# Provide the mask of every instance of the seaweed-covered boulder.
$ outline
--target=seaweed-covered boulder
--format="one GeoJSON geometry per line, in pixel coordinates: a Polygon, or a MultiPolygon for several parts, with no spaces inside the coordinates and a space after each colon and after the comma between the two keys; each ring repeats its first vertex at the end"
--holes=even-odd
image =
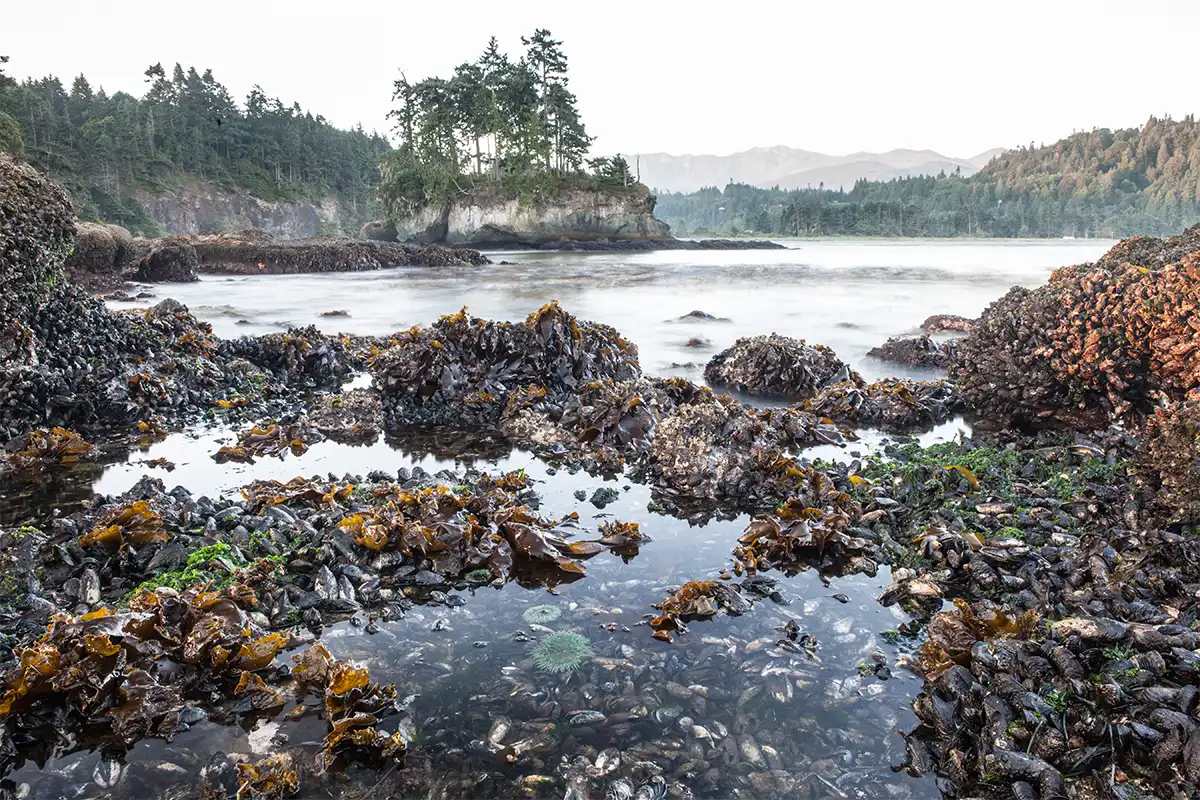
{"type": "Polygon", "coordinates": [[[990,306],[959,345],[959,355],[950,373],[958,380],[965,404],[991,423],[1062,424],[1077,427],[1103,427],[1112,417],[1136,420],[1151,412],[1159,395],[1178,400],[1200,384],[1200,350],[1197,346],[1197,310],[1200,306],[1200,225],[1178,237],[1162,240],[1137,239],[1121,243],[1097,263],[1056,270],[1047,285],[1034,290],[1016,287],[990,306]],[[1127,256],[1146,263],[1128,263],[1127,256]]]}
{"type": "Polygon", "coordinates": [[[1144,432],[1138,457],[1138,471],[1148,490],[1148,504],[1154,516],[1162,522],[1177,522],[1192,525],[1200,525],[1200,390],[1183,401],[1160,408],[1149,418],[1144,432]]]}
{"type": "Polygon", "coordinates": [[[176,237],[169,237],[155,242],[147,253],[138,262],[137,280],[149,282],[193,282],[198,280],[197,272],[199,263],[196,250],[188,240],[176,237]]]}
{"type": "Polygon", "coordinates": [[[838,358],[832,349],[820,344],[810,345],[803,340],[772,334],[739,339],[729,348],[715,355],[706,366],[703,377],[715,388],[730,388],[750,395],[795,400],[808,399],[827,386],[847,380],[862,386],[862,378],[838,358]]]}
{"type": "Polygon", "coordinates": [[[136,254],[132,236],[128,230],[118,225],[83,222],[77,222],[75,228],[75,241],[73,250],[66,260],[64,266],[69,270],[81,270],[94,273],[119,272],[132,265],[136,254]]]}
{"type": "Polygon", "coordinates": [[[927,333],[918,337],[889,338],[884,344],[871,349],[866,355],[886,362],[930,369],[945,369],[957,347],[954,341],[940,342],[934,341],[927,333]]]}
{"type": "Polygon", "coordinates": [[[0,152],[0,287],[0,358],[7,361],[19,352],[28,352],[28,337],[23,327],[46,301],[62,277],[62,265],[74,242],[74,212],[70,201],[64,191],[30,166],[0,152]]]}
{"type": "Polygon", "coordinates": [[[637,347],[607,325],[579,321],[552,301],[521,323],[494,322],[471,317],[465,311],[444,317],[428,328],[415,328],[392,337],[393,345],[378,355],[372,367],[383,396],[384,408],[393,421],[411,424],[453,424],[471,427],[495,425],[504,409],[510,393],[522,386],[537,385],[552,396],[575,392],[586,383],[597,380],[628,381],[641,375],[637,347]]]}

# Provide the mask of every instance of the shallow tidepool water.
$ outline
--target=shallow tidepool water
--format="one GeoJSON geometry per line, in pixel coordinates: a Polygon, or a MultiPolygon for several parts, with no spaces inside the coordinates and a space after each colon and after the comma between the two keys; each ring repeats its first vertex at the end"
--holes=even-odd
{"type": "MultiPolygon", "coordinates": [[[[671,644],[657,641],[643,622],[670,590],[687,581],[718,578],[749,518],[695,525],[651,511],[647,487],[549,469],[531,455],[483,437],[438,437],[399,432],[364,448],[321,442],[299,457],[261,459],[253,465],[215,464],[210,455],[233,435],[228,429],[209,427],[172,435],[144,451],[113,454],[101,472],[56,493],[8,499],[3,515],[14,520],[53,502],[65,513],[93,492],[120,494],[146,474],[216,499],[255,479],[422,468],[430,472],[470,465],[493,473],[523,468],[533,480],[546,519],[578,512],[581,537],[612,519],[637,522],[652,540],[626,560],[605,551],[587,562],[587,576],[551,590],[509,584],[451,592],[451,605],[417,606],[368,634],[363,624],[341,623],[320,633],[333,655],[368,663],[373,679],[394,683],[402,697],[411,695],[416,738],[406,762],[412,776],[356,770],[348,783],[305,783],[300,794],[368,796],[379,787],[471,787],[472,797],[561,797],[564,782],[539,784],[537,775],[558,776],[563,763],[613,747],[655,765],[698,797],[741,797],[926,798],[937,794],[932,778],[914,779],[889,769],[903,760],[903,731],[916,724],[908,705],[922,684],[897,663],[917,645],[890,634],[908,617],[875,601],[890,575],[833,577],[768,573],[778,583],[744,615],[695,622],[671,644]],[[530,647],[549,630],[586,635],[596,657],[565,677],[540,674],[529,659],[530,647]],[[483,746],[491,729],[504,718],[512,724],[504,745],[535,736],[548,722],[556,725],[552,742],[521,767],[510,767],[483,746]],[[817,641],[813,657],[775,646],[790,621],[817,641]],[[620,499],[601,510],[575,496],[605,485],[617,489],[620,499]],[[562,613],[542,630],[521,616],[537,604],[551,604],[562,613]],[[569,726],[571,712],[586,709],[606,714],[602,723],[569,726]],[[772,782],[771,769],[785,770],[798,785],[784,787],[772,782]],[[892,671],[887,681],[859,668],[881,662],[892,671]],[[150,468],[143,461],[162,457],[177,465],[173,472],[150,468]],[[621,717],[631,704],[651,713],[629,720],[621,717]]],[[[577,316],[611,324],[639,346],[645,372],[699,379],[705,360],[740,336],[774,331],[829,345],[869,379],[905,372],[865,359],[865,352],[889,336],[907,334],[931,313],[976,314],[1013,284],[1037,285],[1057,266],[1094,259],[1108,242],[800,242],[785,251],[618,254],[505,253],[493,257],[518,263],[470,271],[410,269],[344,275],[207,278],[198,284],[155,287],[158,297],[175,296],[227,337],[316,323],[322,330],[382,335],[467,306],[477,316],[516,320],[553,298],[577,316]],[[671,322],[695,308],[733,321],[671,322]],[[321,312],[344,308],[350,317],[322,318],[321,312]]],[[[147,739],[125,752],[84,748],[69,740],[12,770],[6,779],[28,798],[196,796],[199,772],[213,753],[293,752],[301,761],[317,750],[325,728],[312,718],[289,722],[281,715],[249,729],[201,721],[169,743],[147,739]]],[[[802,456],[846,459],[878,449],[883,436],[868,430],[846,448],[811,448],[802,456]]],[[[921,438],[927,442],[951,438],[966,427],[958,419],[921,438]]]]}

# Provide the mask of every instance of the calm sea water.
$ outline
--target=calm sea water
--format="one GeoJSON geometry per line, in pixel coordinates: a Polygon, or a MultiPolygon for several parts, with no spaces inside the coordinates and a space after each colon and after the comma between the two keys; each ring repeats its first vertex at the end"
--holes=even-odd
{"type": "MultiPolygon", "coordinates": [[[[346,623],[322,632],[337,656],[367,661],[373,676],[417,697],[412,711],[420,735],[409,764],[427,772],[435,786],[466,779],[474,796],[562,796],[562,783],[533,791],[534,774],[556,775],[562,762],[613,746],[652,763],[699,797],[929,798],[937,794],[931,779],[917,780],[888,769],[903,759],[903,740],[895,732],[916,724],[908,705],[921,682],[898,663],[917,645],[885,634],[907,620],[897,608],[882,608],[874,599],[890,580],[886,568],[875,578],[776,575],[780,596],[760,602],[745,616],[697,622],[671,645],[652,639],[642,622],[673,585],[714,577],[729,563],[747,518],[698,526],[648,511],[649,490],[618,477],[621,500],[602,511],[576,497],[605,483],[583,474],[549,473],[539,461],[519,451],[473,457],[454,448],[427,448],[393,438],[367,447],[318,444],[302,457],[218,466],[209,458],[232,431],[209,428],[174,434],[148,451],[116,457],[93,482],[75,488],[59,502],[64,511],[91,492],[118,493],[127,489],[148,469],[141,462],[162,456],[178,464],[175,472],[149,471],[196,494],[231,493],[249,480],[420,466],[430,471],[466,463],[496,471],[523,468],[537,483],[544,515],[553,519],[575,511],[585,535],[606,519],[637,521],[652,538],[630,562],[604,553],[588,562],[588,576],[553,593],[510,585],[463,593],[460,607],[417,607],[371,636],[346,623]],[[585,634],[605,666],[588,666],[566,680],[538,676],[527,661],[530,630],[521,613],[533,604],[555,604],[564,613],[551,627],[585,634]],[[480,746],[496,719],[511,719],[515,731],[506,741],[528,737],[549,719],[559,721],[554,741],[528,765],[502,770],[480,746]],[[571,710],[613,710],[631,693],[664,710],[615,732],[604,724],[576,731],[562,723],[571,710]],[[729,747],[678,725],[681,715],[736,740],[735,754],[747,738],[773,749],[789,780],[800,782],[785,793],[767,773],[772,766],[730,753],[729,747]],[[819,643],[815,659],[779,651],[771,645],[792,619],[819,643]],[[666,684],[705,687],[712,697],[702,702],[670,696],[666,684]],[[893,669],[887,681],[859,672],[880,659],[893,669]]],[[[153,290],[184,302],[223,337],[315,324],[328,332],[382,334],[434,320],[465,305],[477,316],[515,321],[556,298],[569,312],[613,325],[640,347],[644,371],[699,379],[704,361],[740,336],[774,331],[831,346],[869,379],[898,373],[865,353],[889,336],[914,333],[930,313],[976,314],[1014,284],[1036,286],[1057,266],[1096,259],[1111,242],[787,241],[788,250],[646,254],[495,253],[493,259],[513,262],[477,270],[401,268],[360,274],[203,279],[199,284],[157,287],[153,290]],[[730,322],[673,321],[695,308],[730,322]],[[322,318],[322,311],[348,310],[350,317],[322,318]]],[[[247,730],[204,722],[168,744],[148,740],[126,752],[80,750],[25,764],[10,776],[28,797],[191,796],[198,772],[214,751],[254,757],[277,732],[289,736],[285,750],[310,755],[324,731],[280,718],[247,730]],[[111,781],[114,762],[121,777],[112,790],[99,785],[111,781]]],[[[369,792],[378,776],[358,775],[345,786],[306,786],[304,795],[369,792]]],[[[830,458],[876,447],[883,437],[866,431],[861,442],[805,453],[830,458]]],[[[950,438],[964,428],[957,420],[925,436],[926,441],[950,438]]]]}
{"type": "Polygon", "coordinates": [[[1114,244],[1110,241],[846,240],[786,240],[787,250],[624,253],[556,253],[524,252],[491,254],[493,260],[513,262],[480,269],[400,269],[360,273],[295,276],[205,277],[199,283],[156,287],[157,294],[181,300],[225,337],[282,330],[289,326],[314,324],[328,332],[385,335],[466,307],[477,317],[516,321],[553,299],[577,317],[608,323],[639,345],[643,370],[654,375],[680,375],[698,380],[700,369],[671,366],[690,363],[700,365],[741,336],[775,332],[826,344],[869,379],[898,374],[894,366],[869,362],[865,353],[888,337],[916,333],[921,322],[932,313],[976,315],[1013,285],[1038,286],[1058,266],[1093,260],[1114,244]],[[694,309],[730,319],[730,323],[673,321],[694,309]],[[322,318],[322,312],[347,311],[350,317],[322,318]]]}

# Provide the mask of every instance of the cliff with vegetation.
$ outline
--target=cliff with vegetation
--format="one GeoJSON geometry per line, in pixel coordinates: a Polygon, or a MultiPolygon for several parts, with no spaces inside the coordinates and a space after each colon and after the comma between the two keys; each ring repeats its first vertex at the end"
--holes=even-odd
{"type": "Polygon", "coordinates": [[[399,239],[428,243],[463,244],[482,246],[540,245],[557,240],[626,239],[657,239],[669,236],[669,228],[653,215],[655,199],[644,185],[636,184],[625,189],[612,189],[583,185],[564,187],[548,196],[529,201],[495,186],[469,192],[441,206],[426,206],[394,223],[399,239]]]}
{"type": "Polygon", "coordinates": [[[1004,152],[970,178],[958,173],[898,179],[884,182],[858,181],[850,191],[764,189],[740,183],[687,193],[661,193],[658,212],[673,228],[697,235],[753,232],[777,236],[875,236],[1122,237],[1136,235],[1164,235],[1200,221],[1200,124],[1191,116],[1179,121],[1153,118],[1140,128],[1081,132],[1047,146],[1030,146],[1004,152]]]}
{"type": "Polygon", "coordinates": [[[321,116],[269,97],[257,86],[240,105],[210,72],[175,65],[169,72],[157,63],[146,70],[146,91],[142,97],[96,88],[81,74],[66,87],[56,76],[18,82],[0,72],[0,150],[19,155],[68,189],[81,219],[120,224],[137,234],[192,234],[256,227],[286,238],[349,232],[380,213],[377,198],[380,158],[392,148],[382,136],[361,129],[338,130],[321,116]]]}

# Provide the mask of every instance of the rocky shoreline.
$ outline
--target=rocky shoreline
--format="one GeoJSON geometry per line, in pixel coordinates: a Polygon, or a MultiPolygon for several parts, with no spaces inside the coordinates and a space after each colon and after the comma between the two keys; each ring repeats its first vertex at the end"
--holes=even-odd
{"type": "Polygon", "coordinates": [[[485,249],[495,251],[516,251],[533,249],[543,251],[574,252],[631,252],[685,250],[753,250],[786,249],[783,245],[764,239],[731,239],[689,240],[670,238],[602,238],[598,239],[553,239],[535,244],[516,242],[488,243],[485,249]]]}
{"type": "MultiPolygon", "coordinates": [[[[0,159],[5,196],[21,192],[25,217],[5,232],[5,284],[23,288],[0,300],[1,483],[9,489],[38,484],[93,456],[89,440],[160,436],[217,415],[240,431],[217,461],[303,453],[311,444],[434,430],[508,441],[557,469],[624,476],[648,487],[656,510],[694,522],[750,515],[724,569],[684,583],[647,611],[645,637],[669,642],[693,635],[709,618],[747,614],[771,591],[771,574],[892,575],[879,602],[904,608],[909,620],[894,634],[915,644],[911,668],[925,680],[897,770],[936,775],[945,796],[978,798],[1191,797],[1200,781],[1200,493],[1200,359],[1194,309],[1200,306],[1200,225],[1168,240],[1129,239],[1096,263],[1060,269],[1040,290],[1013,289],[973,322],[926,321],[967,335],[945,353],[949,380],[865,382],[828,348],[776,335],[744,338],[708,363],[708,382],[788,404],[760,409],[686,380],[645,376],[634,344],[608,325],[580,320],[553,302],[517,324],[474,318],[464,310],[386,338],[327,336],[312,328],[224,341],[173,300],[144,311],[115,313],[63,280],[75,225],[55,186],[26,168],[0,159]],[[898,432],[925,430],[961,411],[980,424],[975,438],[923,448],[911,442],[841,464],[806,459],[803,447],[852,442],[864,426],[898,432]],[[354,374],[370,374],[371,389],[343,389],[354,374]]],[[[208,797],[281,797],[353,766],[398,767],[421,742],[409,703],[312,639],[326,626],[349,619],[370,629],[415,608],[465,602],[451,590],[513,582],[549,588],[579,578],[597,553],[635,554],[654,533],[613,519],[594,532],[538,514],[538,495],[526,476],[460,469],[432,475],[420,469],[250,482],[236,495],[213,499],[146,477],[126,493],[0,531],[0,559],[8,568],[0,617],[6,645],[0,771],[7,772],[44,737],[109,728],[124,746],[171,735],[207,714],[232,721],[280,711],[289,696],[325,721],[310,761],[281,746],[251,763],[216,757],[200,778],[208,797]]],[[[539,785],[577,797],[686,797],[699,779],[712,791],[786,795],[807,779],[743,731],[712,731],[685,717],[691,739],[732,742],[694,757],[686,748],[647,775],[642,756],[586,750],[539,785]],[[722,777],[726,757],[756,765],[747,785],[722,777]]],[[[326,245],[216,240],[190,245],[195,255],[237,271],[251,253],[269,254],[279,272],[327,259],[326,245]]],[[[638,721],[641,705],[544,711],[568,730],[638,721]]],[[[539,744],[513,740],[505,727],[480,745],[509,765],[536,758],[539,744]]],[[[798,692],[805,676],[763,667],[757,692],[798,692]]],[[[808,642],[794,626],[763,657],[804,660],[808,642]]],[[[693,710],[743,700],[666,685],[693,710]]],[[[416,770],[402,772],[407,790],[427,794],[435,787],[416,770]]],[[[379,257],[373,243],[364,251],[342,248],[351,264],[379,257]]],[[[557,645],[588,659],[587,644],[559,636],[557,645]]],[[[896,664],[859,667],[881,681],[896,664]]]]}

